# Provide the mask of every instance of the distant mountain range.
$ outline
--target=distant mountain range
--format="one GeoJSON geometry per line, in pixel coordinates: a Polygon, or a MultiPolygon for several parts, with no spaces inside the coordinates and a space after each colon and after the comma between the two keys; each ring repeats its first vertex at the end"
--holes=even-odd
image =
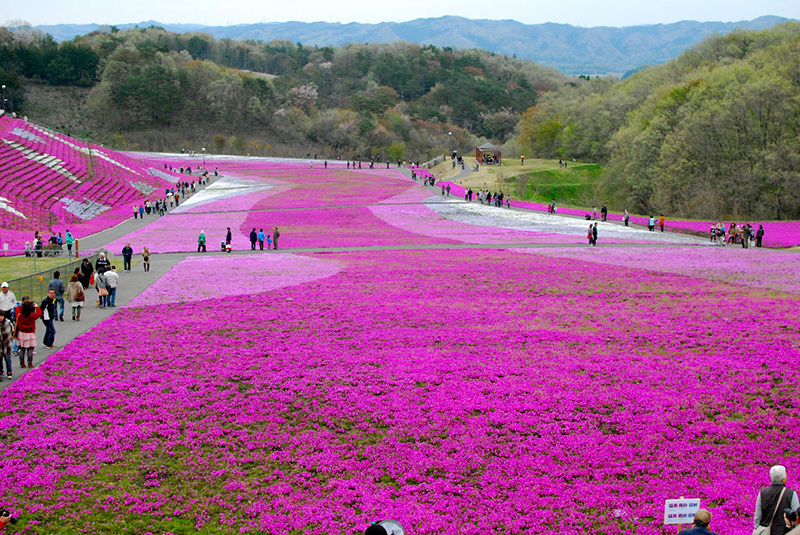
{"type": "MultiPolygon", "coordinates": [[[[765,16],[750,21],[732,22],[708,22],[684,21],[675,23],[624,27],[582,27],[551,23],[530,25],[511,20],[474,20],[453,16],[419,19],[406,22],[387,22],[374,24],[313,22],[256,23],[225,26],[207,26],[196,24],[165,24],[154,21],[116,25],[121,29],[156,25],[175,32],[205,32],[217,38],[253,39],[267,42],[276,39],[321,46],[351,43],[381,43],[401,40],[444,47],[477,48],[533,60],[538,63],[551,66],[567,74],[621,74],[645,65],[664,63],[712,34],[730,32],[737,28],[756,30],[766,29],[790,19],[774,16],[765,16]]],[[[60,41],[109,27],[96,24],[75,25],[60,24],[36,27],[60,41]]]]}

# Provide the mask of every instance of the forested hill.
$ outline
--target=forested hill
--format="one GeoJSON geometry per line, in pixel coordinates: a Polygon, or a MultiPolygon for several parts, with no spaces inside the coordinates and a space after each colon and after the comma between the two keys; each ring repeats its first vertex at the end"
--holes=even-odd
{"type": "MultiPolygon", "coordinates": [[[[351,43],[384,43],[403,41],[465,49],[477,48],[535,61],[540,64],[551,66],[567,74],[621,74],[644,65],[663,63],[715,33],[724,34],[737,29],[762,30],[786,21],[783,17],[767,16],[748,21],[732,22],[710,22],[684,21],[675,23],[621,27],[583,27],[551,23],[530,25],[511,20],[474,20],[452,16],[418,19],[405,22],[385,22],[376,24],[312,22],[294,22],[242,24],[227,26],[206,26],[194,24],[167,24],[151,21],[134,24],[120,24],[119,28],[159,26],[174,32],[203,32],[218,39],[259,40],[267,42],[276,39],[313,46],[336,46],[351,43]]],[[[59,40],[67,40],[104,28],[96,24],[74,25],[61,24],[37,27],[59,40]]]]}
{"type": "MultiPolygon", "coordinates": [[[[343,157],[409,159],[421,161],[454,149],[473,149],[480,136],[503,143],[513,135],[521,113],[535,104],[542,94],[560,89],[570,79],[551,68],[481,50],[456,50],[404,42],[334,47],[307,46],[286,41],[253,41],[217,40],[203,33],[175,33],[156,27],[96,32],[60,44],[42,33],[0,30],[0,78],[8,88],[13,111],[30,112],[36,120],[48,120],[25,100],[25,90],[36,92],[41,85],[90,88],[90,94],[75,115],[90,118],[87,131],[118,148],[161,150],[205,146],[217,152],[284,156],[312,153],[343,157]]],[[[52,127],[80,131],[81,125],[50,121],[52,127]]]]}
{"type": "Polygon", "coordinates": [[[666,213],[695,218],[717,218],[800,219],[800,23],[787,23],[762,32],[737,32],[708,39],[667,64],[643,70],[625,80],[598,79],[548,95],[536,107],[527,111],[521,123],[521,142],[534,156],[575,158],[608,164],[601,198],[619,209],[627,208],[640,213],[666,213]]]}

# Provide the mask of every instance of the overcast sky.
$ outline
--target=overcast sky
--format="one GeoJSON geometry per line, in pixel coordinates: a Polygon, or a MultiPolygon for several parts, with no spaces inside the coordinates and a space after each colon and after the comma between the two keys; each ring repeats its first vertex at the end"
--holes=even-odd
{"type": "Polygon", "coordinates": [[[347,0],[340,2],[325,0],[294,0],[290,1],[260,0],[111,0],[0,0],[4,20],[23,19],[34,25],[68,23],[119,24],[155,20],[165,23],[199,23],[209,25],[224,25],[260,22],[311,21],[374,23],[385,21],[406,21],[418,18],[458,15],[475,19],[511,19],[530,24],[549,22],[566,23],[581,26],[624,26],[675,22],[680,20],[723,21],[727,22],[753,19],[763,15],[774,15],[800,19],[800,0],[665,0],[661,2],[636,0],[563,0],[559,1],[513,0],[490,2],[483,0],[405,0],[398,2],[366,0],[347,0]]]}

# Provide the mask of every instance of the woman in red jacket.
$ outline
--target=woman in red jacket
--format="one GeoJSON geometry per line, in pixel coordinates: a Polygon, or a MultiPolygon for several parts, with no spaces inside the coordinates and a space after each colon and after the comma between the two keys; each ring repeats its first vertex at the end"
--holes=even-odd
{"type": "Polygon", "coordinates": [[[29,298],[25,297],[21,306],[17,307],[15,312],[17,320],[17,337],[19,344],[19,350],[20,368],[26,368],[25,358],[27,354],[27,367],[32,367],[33,355],[34,349],[36,345],[36,320],[42,317],[42,311],[38,306],[31,302],[29,298]]]}

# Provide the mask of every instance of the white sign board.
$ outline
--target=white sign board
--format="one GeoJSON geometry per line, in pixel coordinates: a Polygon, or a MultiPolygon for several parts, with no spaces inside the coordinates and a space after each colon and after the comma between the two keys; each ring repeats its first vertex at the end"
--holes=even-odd
{"type": "Polygon", "coordinates": [[[692,524],[694,520],[694,516],[700,508],[700,499],[675,499],[671,500],[665,500],[664,513],[664,525],[688,524],[692,524]]]}

